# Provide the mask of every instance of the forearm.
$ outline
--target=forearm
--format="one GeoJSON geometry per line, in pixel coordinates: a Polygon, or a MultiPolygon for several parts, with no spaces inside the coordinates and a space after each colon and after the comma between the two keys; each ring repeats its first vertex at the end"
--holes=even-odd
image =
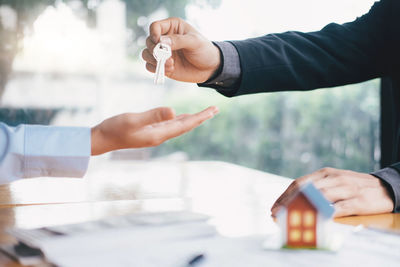
{"type": "MultiPolygon", "coordinates": [[[[320,31],[311,33],[291,32],[267,35],[262,37],[239,41],[231,41],[237,52],[237,60],[240,60],[240,70],[237,76],[237,82],[227,86],[218,84],[218,77],[210,83],[200,85],[214,88],[226,96],[230,96],[253,93],[292,90],[306,90],[336,86],[363,81],[384,75],[389,72],[395,63],[390,56],[394,51],[399,38],[395,40],[389,39],[394,29],[387,26],[399,22],[390,14],[394,1],[386,0],[375,5],[370,12],[353,22],[341,25],[331,24],[320,31]]],[[[226,53],[223,49],[223,61],[235,57],[234,53],[226,53]]],[[[221,76],[225,75],[223,70],[221,76]]]]}
{"type": "Polygon", "coordinates": [[[11,182],[20,178],[27,178],[44,176],[67,177],[82,177],[86,171],[88,165],[90,154],[90,129],[79,127],[63,127],[28,125],[22,125],[15,128],[7,126],[1,123],[0,128],[2,135],[6,136],[6,141],[2,147],[2,156],[0,160],[0,182],[3,183],[11,182]]]}

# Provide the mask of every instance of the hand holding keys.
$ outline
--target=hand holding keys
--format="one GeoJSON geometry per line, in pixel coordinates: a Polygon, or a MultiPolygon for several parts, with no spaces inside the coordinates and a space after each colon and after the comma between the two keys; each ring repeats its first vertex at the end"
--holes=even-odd
{"type": "Polygon", "coordinates": [[[162,43],[158,43],[154,48],[153,53],[154,58],[157,60],[157,64],[156,69],[154,83],[157,84],[164,84],[165,78],[165,62],[166,62],[168,58],[170,58],[172,54],[171,47],[167,44],[162,43]]]}

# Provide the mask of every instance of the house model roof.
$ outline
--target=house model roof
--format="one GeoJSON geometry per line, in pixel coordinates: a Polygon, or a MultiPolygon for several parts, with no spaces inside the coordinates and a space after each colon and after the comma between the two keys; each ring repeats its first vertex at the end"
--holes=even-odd
{"type": "Polygon", "coordinates": [[[291,198],[286,206],[290,205],[291,202],[296,199],[297,196],[302,193],[318,211],[320,214],[327,218],[330,218],[333,214],[335,210],[333,206],[322,194],[314,185],[310,182],[301,187],[298,193],[291,198]]]}

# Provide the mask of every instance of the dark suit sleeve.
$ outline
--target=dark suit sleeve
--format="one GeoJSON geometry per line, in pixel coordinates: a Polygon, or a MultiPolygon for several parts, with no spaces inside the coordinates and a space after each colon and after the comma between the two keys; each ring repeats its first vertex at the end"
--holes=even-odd
{"type": "Polygon", "coordinates": [[[371,174],[383,181],[383,182],[391,196],[393,200],[394,204],[394,208],[393,212],[400,212],[400,162],[395,164],[394,164],[389,167],[379,170],[371,174]]]}
{"type": "MultiPolygon", "coordinates": [[[[240,41],[231,41],[238,53],[240,61],[241,75],[237,82],[227,89],[216,85],[200,85],[215,88],[222,94],[229,97],[248,94],[267,92],[298,90],[308,90],[360,82],[379,77],[389,76],[400,71],[400,0],[383,0],[374,4],[368,13],[358,18],[352,22],[341,25],[333,23],[316,32],[305,33],[299,32],[289,32],[278,34],[271,34],[257,38],[240,41]]],[[[400,212],[400,163],[378,171],[372,174],[382,180],[391,194],[395,205],[394,212],[400,212]]]]}
{"type": "MultiPolygon", "coordinates": [[[[341,25],[337,24],[329,24],[320,31],[307,33],[297,32],[287,32],[279,34],[273,34],[241,41],[231,41],[237,50],[240,58],[241,74],[240,81],[230,88],[225,88],[219,92],[227,96],[234,96],[255,93],[294,90],[308,90],[360,82],[388,74],[396,67],[393,58],[399,47],[399,30],[400,18],[395,11],[399,11],[400,1],[390,0],[384,0],[375,4],[368,13],[352,22],[341,25]]],[[[209,86],[219,90],[218,86],[209,86]]]]}

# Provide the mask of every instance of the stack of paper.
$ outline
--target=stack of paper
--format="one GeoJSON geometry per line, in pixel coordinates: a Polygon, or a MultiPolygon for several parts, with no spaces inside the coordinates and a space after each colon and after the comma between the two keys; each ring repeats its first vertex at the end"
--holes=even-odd
{"type": "MultiPolygon", "coordinates": [[[[155,267],[224,267],[295,266],[345,266],[354,267],[354,262],[361,266],[399,266],[400,258],[400,235],[380,232],[374,230],[334,224],[333,230],[344,237],[342,247],[337,252],[318,250],[267,250],[262,246],[269,237],[263,236],[254,236],[239,238],[228,238],[219,236],[213,226],[207,224],[207,217],[199,214],[180,212],[168,213],[134,214],[129,216],[108,218],[100,221],[30,230],[14,229],[10,231],[18,240],[37,250],[25,252],[25,261],[34,259],[33,254],[38,253],[37,258],[44,258],[58,266],[73,267],[77,266],[94,267],[112,266],[155,267]],[[190,264],[191,260],[201,255],[201,261],[194,265],[190,264]]],[[[9,247],[9,253],[14,253],[9,247]]]]}
{"type": "MultiPolygon", "coordinates": [[[[2,247],[5,251],[17,258],[23,264],[38,264],[45,258],[49,262],[62,266],[159,266],[154,264],[159,261],[168,263],[173,255],[162,255],[151,253],[155,247],[166,246],[179,241],[189,241],[195,239],[210,237],[216,235],[215,227],[207,224],[208,216],[186,212],[169,212],[167,213],[138,213],[127,216],[114,217],[101,220],[77,224],[49,227],[37,229],[12,229],[8,231],[21,242],[28,253],[18,253],[21,247],[21,243],[18,247],[2,247]]],[[[193,256],[184,250],[181,254],[183,261],[193,256]]]]}

